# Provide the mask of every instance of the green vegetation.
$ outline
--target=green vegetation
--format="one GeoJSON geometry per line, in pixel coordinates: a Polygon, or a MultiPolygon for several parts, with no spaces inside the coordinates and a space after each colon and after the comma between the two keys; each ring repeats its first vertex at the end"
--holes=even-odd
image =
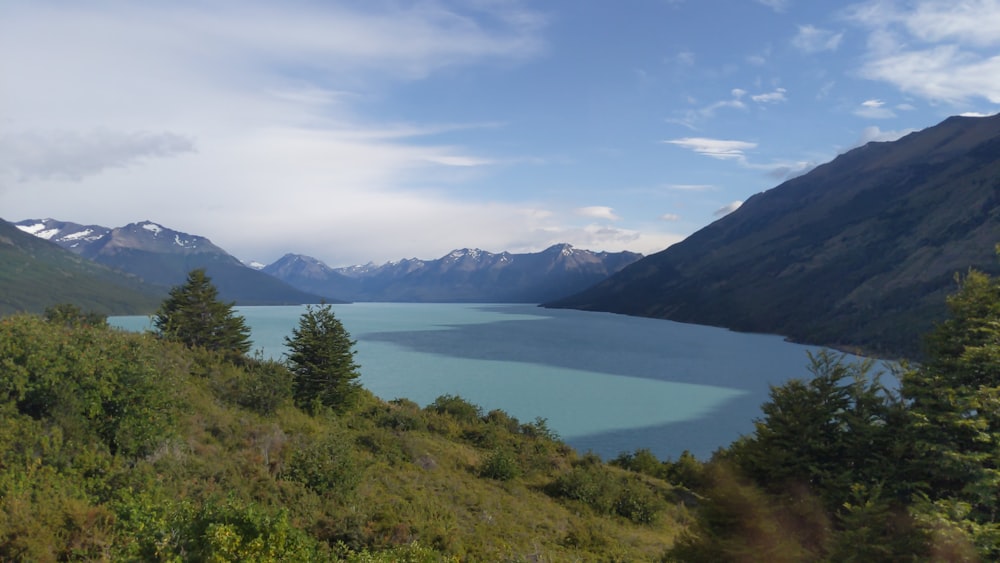
{"type": "Polygon", "coordinates": [[[165,293],[162,288],[145,285],[137,278],[122,274],[71,253],[50,242],[20,231],[15,226],[0,219],[0,316],[22,312],[41,314],[46,308],[65,303],[102,314],[137,314],[153,312],[165,293]]]}
{"type": "MultiPolygon", "coordinates": [[[[774,387],[753,432],[701,463],[688,453],[662,462],[646,449],[624,454],[607,464],[592,454],[580,456],[558,439],[541,418],[525,424],[499,410],[487,412],[459,397],[446,394],[424,408],[406,399],[383,402],[357,385],[351,338],[326,306],[308,309],[287,343],[296,359],[287,363],[247,356],[240,349],[162,335],[125,333],[74,307],[54,307],[43,317],[20,315],[0,319],[0,560],[305,561],[994,561],[1000,552],[1000,281],[972,270],[959,279],[960,290],[947,301],[951,316],[928,335],[926,363],[891,367],[901,386],[885,386],[873,362],[846,363],[841,355],[825,352],[811,356],[812,378],[774,387]]],[[[178,316],[171,326],[183,333],[199,318],[178,316]]]]}
{"type": "MultiPolygon", "coordinates": [[[[350,402],[296,401],[298,374],[287,364],[234,352],[232,346],[206,346],[204,340],[174,338],[200,323],[199,317],[173,316],[174,332],[139,334],[122,332],[73,307],[56,307],[46,317],[18,315],[0,319],[0,560],[299,561],[657,561],[666,552],[687,517],[674,488],[664,481],[605,465],[592,456],[580,457],[556,437],[541,418],[525,424],[499,410],[486,413],[459,397],[445,396],[424,408],[404,399],[385,402],[353,384],[350,402]]],[[[324,358],[327,351],[350,342],[321,308],[308,310],[289,344],[309,344],[298,351],[324,358]]],[[[357,370],[352,360],[340,365],[351,375],[357,370]]]]}
{"type": "Polygon", "coordinates": [[[716,454],[700,473],[698,521],[685,532],[668,555],[678,561],[995,561],[1000,559],[1000,312],[1000,281],[973,270],[959,280],[960,292],[948,299],[949,316],[927,338],[927,361],[919,366],[898,366],[895,375],[902,381],[898,395],[883,386],[870,361],[846,365],[840,357],[825,352],[812,358],[813,379],[774,387],[753,433],[716,454]]]}
{"type": "Polygon", "coordinates": [[[153,317],[154,327],[161,336],[180,342],[190,347],[199,347],[237,357],[245,355],[251,347],[250,331],[243,318],[233,312],[234,303],[224,303],[219,300],[217,290],[203,269],[197,269],[190,272],[185,283],[170,290],[169,295],[153,317]]]}
{"type": "Polygon", "coordinates": [[[359,387],[355,380],[360,377],[359,366],[354,361],[354,340],[333,313],[330,305],[325,304],[317,308],[307,305],[307,311],[301,316],[298,326],[292,329],[292,336],[284,339],[289,350],[288,365],[294,376],[294,397],[296,404],[302,408],[313,408],[314,403],[334,409],[346,405],[357,395],[359,387]]]}

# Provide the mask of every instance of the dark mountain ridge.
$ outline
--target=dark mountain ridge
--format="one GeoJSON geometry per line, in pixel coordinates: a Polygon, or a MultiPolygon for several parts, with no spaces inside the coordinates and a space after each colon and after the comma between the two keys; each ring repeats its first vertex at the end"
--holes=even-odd
{"type": "Polygon", "coordinates": [[[595,286],[573,296],[550,302],[545,306],[605,311],[727,327],[736,330],[781,334],[797,341],[863,350],[875,354],[917,356],[921,347],[918,336],[944,315],[944,296],[955,288],[954,275],[971,267],[992,273],[1000,272],[994,246],[1000,239],[1000,115],[984,118],[952,117],[938,125],[891,142],[871,143],[846,153],[804,175],[748,199],[740,208],[680,242],[634,264],[595,286]]]}
{"type": "Polygon", "coordinates": [[[493,253],[477,249],[459,249],[435,260],[406,259],[377,266],[372,264],[342,268],[331,268],[315,258],[294,254],[287,255],[262,270],[300,289],[328,296],[338,296],[357,301],[436,302],[509,302],[536,303],[578,291],[595,283],[642,257],[630,252],[608,253],[576,249],[566,244],[559,244],[537,253],[514,254],[507,252],[493,253]]]}

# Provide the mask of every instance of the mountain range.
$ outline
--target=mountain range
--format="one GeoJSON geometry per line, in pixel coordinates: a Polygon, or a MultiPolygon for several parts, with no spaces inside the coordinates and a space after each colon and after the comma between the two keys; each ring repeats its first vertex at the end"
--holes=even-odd
{"type": "Polygon", "coordinates": [[[507,252],[493,253],[477,249],[461,249],[435,260],[406,259],[381,265],[371,264],[341,268],[331,268],[315,258],[297,254],[287,254],[262,270],[300,289],[328,297],[338,296],[353,301],[437,302],[506,302],[537,303],[557,298],[585,289],[641,258],[640,254],[628,252],[610,253],[576,249],[567,244],[559,244],[537,253],[514,254],[507,252]]]}
{"type": "Polygon", "coordinates": [[[665,250],[642,259],[596,285],[570,297],[548,302],[545,306],[614,312],[726,327],[737,330],[779,334],[801,342],[835,346],[882,355],[920,356],[919,336],[945,315],[945,296],[956,288],[955,276],[970,267],[994,274],[1000,273],[994,245],[1000,241],[1000,115],[989,117],[952,117],[935,126],[891,142],[874,142],[850,151],[808,173],[748,199],[740,208],[665,250]]]}
{"type": "Polygon", "coordinates": [[[166,288],[182,283],[190,270],[203,267],[219,290],[220,298],[245,305],[299,304],[303,303],[357,301],[468,302],[540,302],[582,290],[642,257],[630,252],[610,253],[575,249],[568,245],[557,245],[538,253],[516,254],[463,249],[434,260],[407,259],[384,264],[331,268],[314,258],[289,253],[271,265],[247,266],[205,237],[180,232],[150,221],[143,221],[116,228],[82,224],[52,219],[27,219],[15,223],[18,229],[79,256],[159,287],[161,294],[166,288]]]}
{"type": "Polygon", "coordinates": [[[320,301],[320,297],[294,288],[270,276],[248,267],[205,237],[183,233],[149,221],[143,221],[116,228],[80,224],[52,219],[30,219],[14,223],[21,230],[47,240],[75,254],[118,271],[129,273],[149,284],[166,288],[183,283],[189,271],[203,267],[219,291],[220,299],[234,301],[241,305],[268,305],[314,303],[320,301]]]}
{"type": "Polygon", "coordinates": [[[0,224],[0,289],[3,293],[0,312],[18,309],[25,293],[33,300],[48,291],[99,305],[98,310],[122,309],[117,297],[142,300],[182,281],[189,270],[202,266],[214,279],[223,298],[242,304],[308,303],[322,300],[544,302],[546,306],[605,311],[726,327],[735,330],[780,334],[796,341],[855,350],[874,355],[920,357],[919,337],[946,314],[945,297],[956,288],[956,277],[970,267],[996,275],[1000,268],[994,245],[1000,240],[1000,115],[989,117],[951,117],[939,124],[891,142],[874,142],[847,152],[801,176],[749,198],[740,208],[665,250],[644,258],[632,253],[594,253],[559,244],[536,254],[493,253],[462,248],[436,260],[410,260],[333,269],[311,257],[291,253],[259,270],[248,267],[203,237],[185,234],[148,221],[112,228],[44,219],[20,221],[17,226],[37,238],[0,224]],[[115,289],[112,296],[95,291],[101,285],[115,289]]]}
{"type": "Polygon", "coordinates": [[[64,303],[72,303],[86,310],[106,314],[126,314],[153,311],[166,295],[165,289],[144,284],[134,276],[121,273],[66,251],[55,245],[25,233],[0,219],[0,316],[22,311],[41,312],[48,307],[64,303]]]}

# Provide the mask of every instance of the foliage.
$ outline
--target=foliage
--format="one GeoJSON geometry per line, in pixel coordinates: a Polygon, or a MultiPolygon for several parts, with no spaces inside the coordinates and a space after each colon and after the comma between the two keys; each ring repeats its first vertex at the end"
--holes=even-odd
{"type": "MultiPolygon", "coordinates": [[[[700,498],[697,523],[684,534],[668,555],[679,560],[745,560],[753,553],[774,560],[885,561],[914,560],[983,561],[1000,559],[1000,282],[974,270],[959,278],[959,291],[947,300],[950,316],[928,335],[926,361],[918,366],[901,365],[893,369],[901,384],[898,397],[882,386],[869,361],[849,363],[827,352],[812,357],[812,380],[795,380],[774,388],[753,433],[719,453],[706,468],[707,480],[695,488],[700,498]]],[[[644,456],[621,457],[617,463],[655,472],[659,469],[644,456]]]]}
{"type": "Polygon", "coordinates": [[[311,408],[314,403],[333,408],[340,408],[349,404],[358,390],[359,366],[355,363],[353,347],[356,343],[334,314],[330,305],[326,304],[316,308],[308,306],[306,312],[300,317],[298,326],[292,330],[292,335],[284,340],[289,350],[288,363],[294,376],[294,387],[293,394],[296,404],[303,408],[311,408]]]}
{"type": "Polygon", "coordinates": [[[203,269],[195,269],[189,273],[184,284],[172,288],[167,299],[163,302],[153,318],[154,329],[165,338],[178,341],[190,347],[199,347],[226,354],[235,359],[243,356],[251,349],[250,332],[244,318],[233,312],[234,303],[219,302],[217,290],[203,269]]]}
{"type": "Polygon", "coordinates": [[[50,419],[60,424],[70,438],[84,440],[96,438],[113,453],[129,456],[148,455],[170,432],[176,414],[169,401],[174,382],[156,372],[157,352],[149,340],[143,336],[122,333],[103,326],[86,326],[75,328],[47,323],[36,317],[17,316],[0,320],[0,399],[21,414],[38,419],[50,419]]]}
{"type": "Polygon", "coordinates": [[[352,493],[360,481],[362,472],[355,454],[350,445],[343,437],[327,436],[312,440],[296,448],[290,459],[285,475],[289,479],[301,483],[319,495],[336,495],[344,497],[352,493]]]}
{"type": "Polygon", "coordinates": [[[549,487],[550,494],[554,496],[578,501],[601,514],[614,514],[639,524],[647,524],[652,523],[665,506],[662,498],[645,483],[627,475],[616,474],[595,456],[587,455],[569,471],[560,475],[549,487]]]}
{"type": "Polygon", "coordinates": [[[80,326],[107,326],[107,316],[93,311],[84,312],[81,308],[73,304],[67,304],[54,305],[46,308],[43,315],[46,321],[63,324],[71,327],[80,326]]]}
{"type": "Polygon", "coordinates": [[[902,378],[902,393],[910,401],[909,424],[915,444],[914,473],[920,477],[921,490],[933,506],[966,506],[962,527],[985,559],[1000,558],[1000,543],[997,539],[997,530],[1000,525],[1000,281],[973,270],[958,279],[959,289],[947,302],[951,317],[938,325],[927,339],[928,360],[917,368],[906,371],[902,378]]]}
{"type": "Polygon", "coordinates": [[[511,452],[502,448],[498,448],[489,453],[483,462],[479,473],[485,477],[502,481],[508,481],[518,476],[520,472],[516,458],[511,452]]]}
{"type": "Polygon", "coordinates": [[[608,467],[592,456],[585,461],[591,471],[609,470],[617,492],[609,513],[586,509],[578,500],[548,495],[546,487],[581,464],[572,449],[555,439],[542,419],[525,425],[501,410],[487,412],[457,397],[443,397],[425,409],[404,398],[385,403],[362,389],[338,411],[304,412],[291,399],[291,373],[283,363],[257,357],[233,359],[231,355],[143,334],[130,334],[102,326],[46,321],[39,317],[17,316],[0,320],[0,560],[427,561],[613,560],[656,561],[682,525],[669,505],[673,489],[662,481],[608,467]]]}

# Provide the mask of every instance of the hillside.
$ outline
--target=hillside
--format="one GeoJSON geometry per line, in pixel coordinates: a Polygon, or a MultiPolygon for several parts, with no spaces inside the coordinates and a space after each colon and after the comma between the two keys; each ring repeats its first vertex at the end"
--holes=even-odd
{"type": "Polygon", "coordinates": [[[641,260],[607,280],[573,296],[550,302],[545,306],[616,312],[726,327],[737,330],[780,334],[801,342],[862,349],[875,354],[916,356],[920,350],[919,336],[944,315],[944,295],[955,288],[954,275],[971,266],[987,272],[999,271],[994,246],[1000,239],[1000,115],[982,118],[952,117],[938,125],[891,142],[871,143],[846,153],[812,171],[752,197],[733,212],[665,250],[641,260]]]}
{"type": "Polygon", "coordinates": [[[404,399],[384,402],[362,390],[348,408],[307,413],[292,401],[293,375],[283,363],[246,358],[239,361],[158,338],[96,326],[68,326],[22,315],[0,319],[0,363],[22,379],[0,377],[0,560],[257,561],[658,561],[683,526],[682,490],[661,480],[607,465],[594,456],[580,456],[552,435],[542,419],[524,424],[500,411],[484,412],[457,397],[445,396],[424,408],[404,399]]]}
{"type": "Polygon", "coordinates": [[[121,274],[77,256],[51,243],[22,232],[6,221],[0,220],[0,316],[18,312],[41,312],[46,308],[57,304],[72,303],[86,310],[107,314],[139,314],[153,312],[166,293],[166,289],[144,285],[136,278],[121,274]]]}
{"type": "Polygon", "coordinates": [[[51,241],[83,257],[113,269],[132,274],[148,283],[168,287],[181,284],[190,270],[203,268],[212,279],[223,299],[242,305],[270,305],[315,303],[321,300],[319,296],[296,289],[283,282],[244,265],[236,258],[204,237],[180,232],[149,221],[143,221],[112,229],[93,225],[88,226],[50,219],[39,220],[29,219],[15,223],[20,229],[51,241]]]}
{"type": "Polygon", "coordinates": [[[538,303],[581,290],[598,282],[638,259],[641,255],[629,252],[609,253],[577,249],[562,243],[537,253],[514,254],[507,252],[493,253],[477,249],[460,249],[434,260],[407,259],[380,265],[372,264],[333,269],[312,257],[288,254],[262,270],[300,289],[329,297],[338,297],[354,301],[431,302],[489,302],[538,303]]]}

